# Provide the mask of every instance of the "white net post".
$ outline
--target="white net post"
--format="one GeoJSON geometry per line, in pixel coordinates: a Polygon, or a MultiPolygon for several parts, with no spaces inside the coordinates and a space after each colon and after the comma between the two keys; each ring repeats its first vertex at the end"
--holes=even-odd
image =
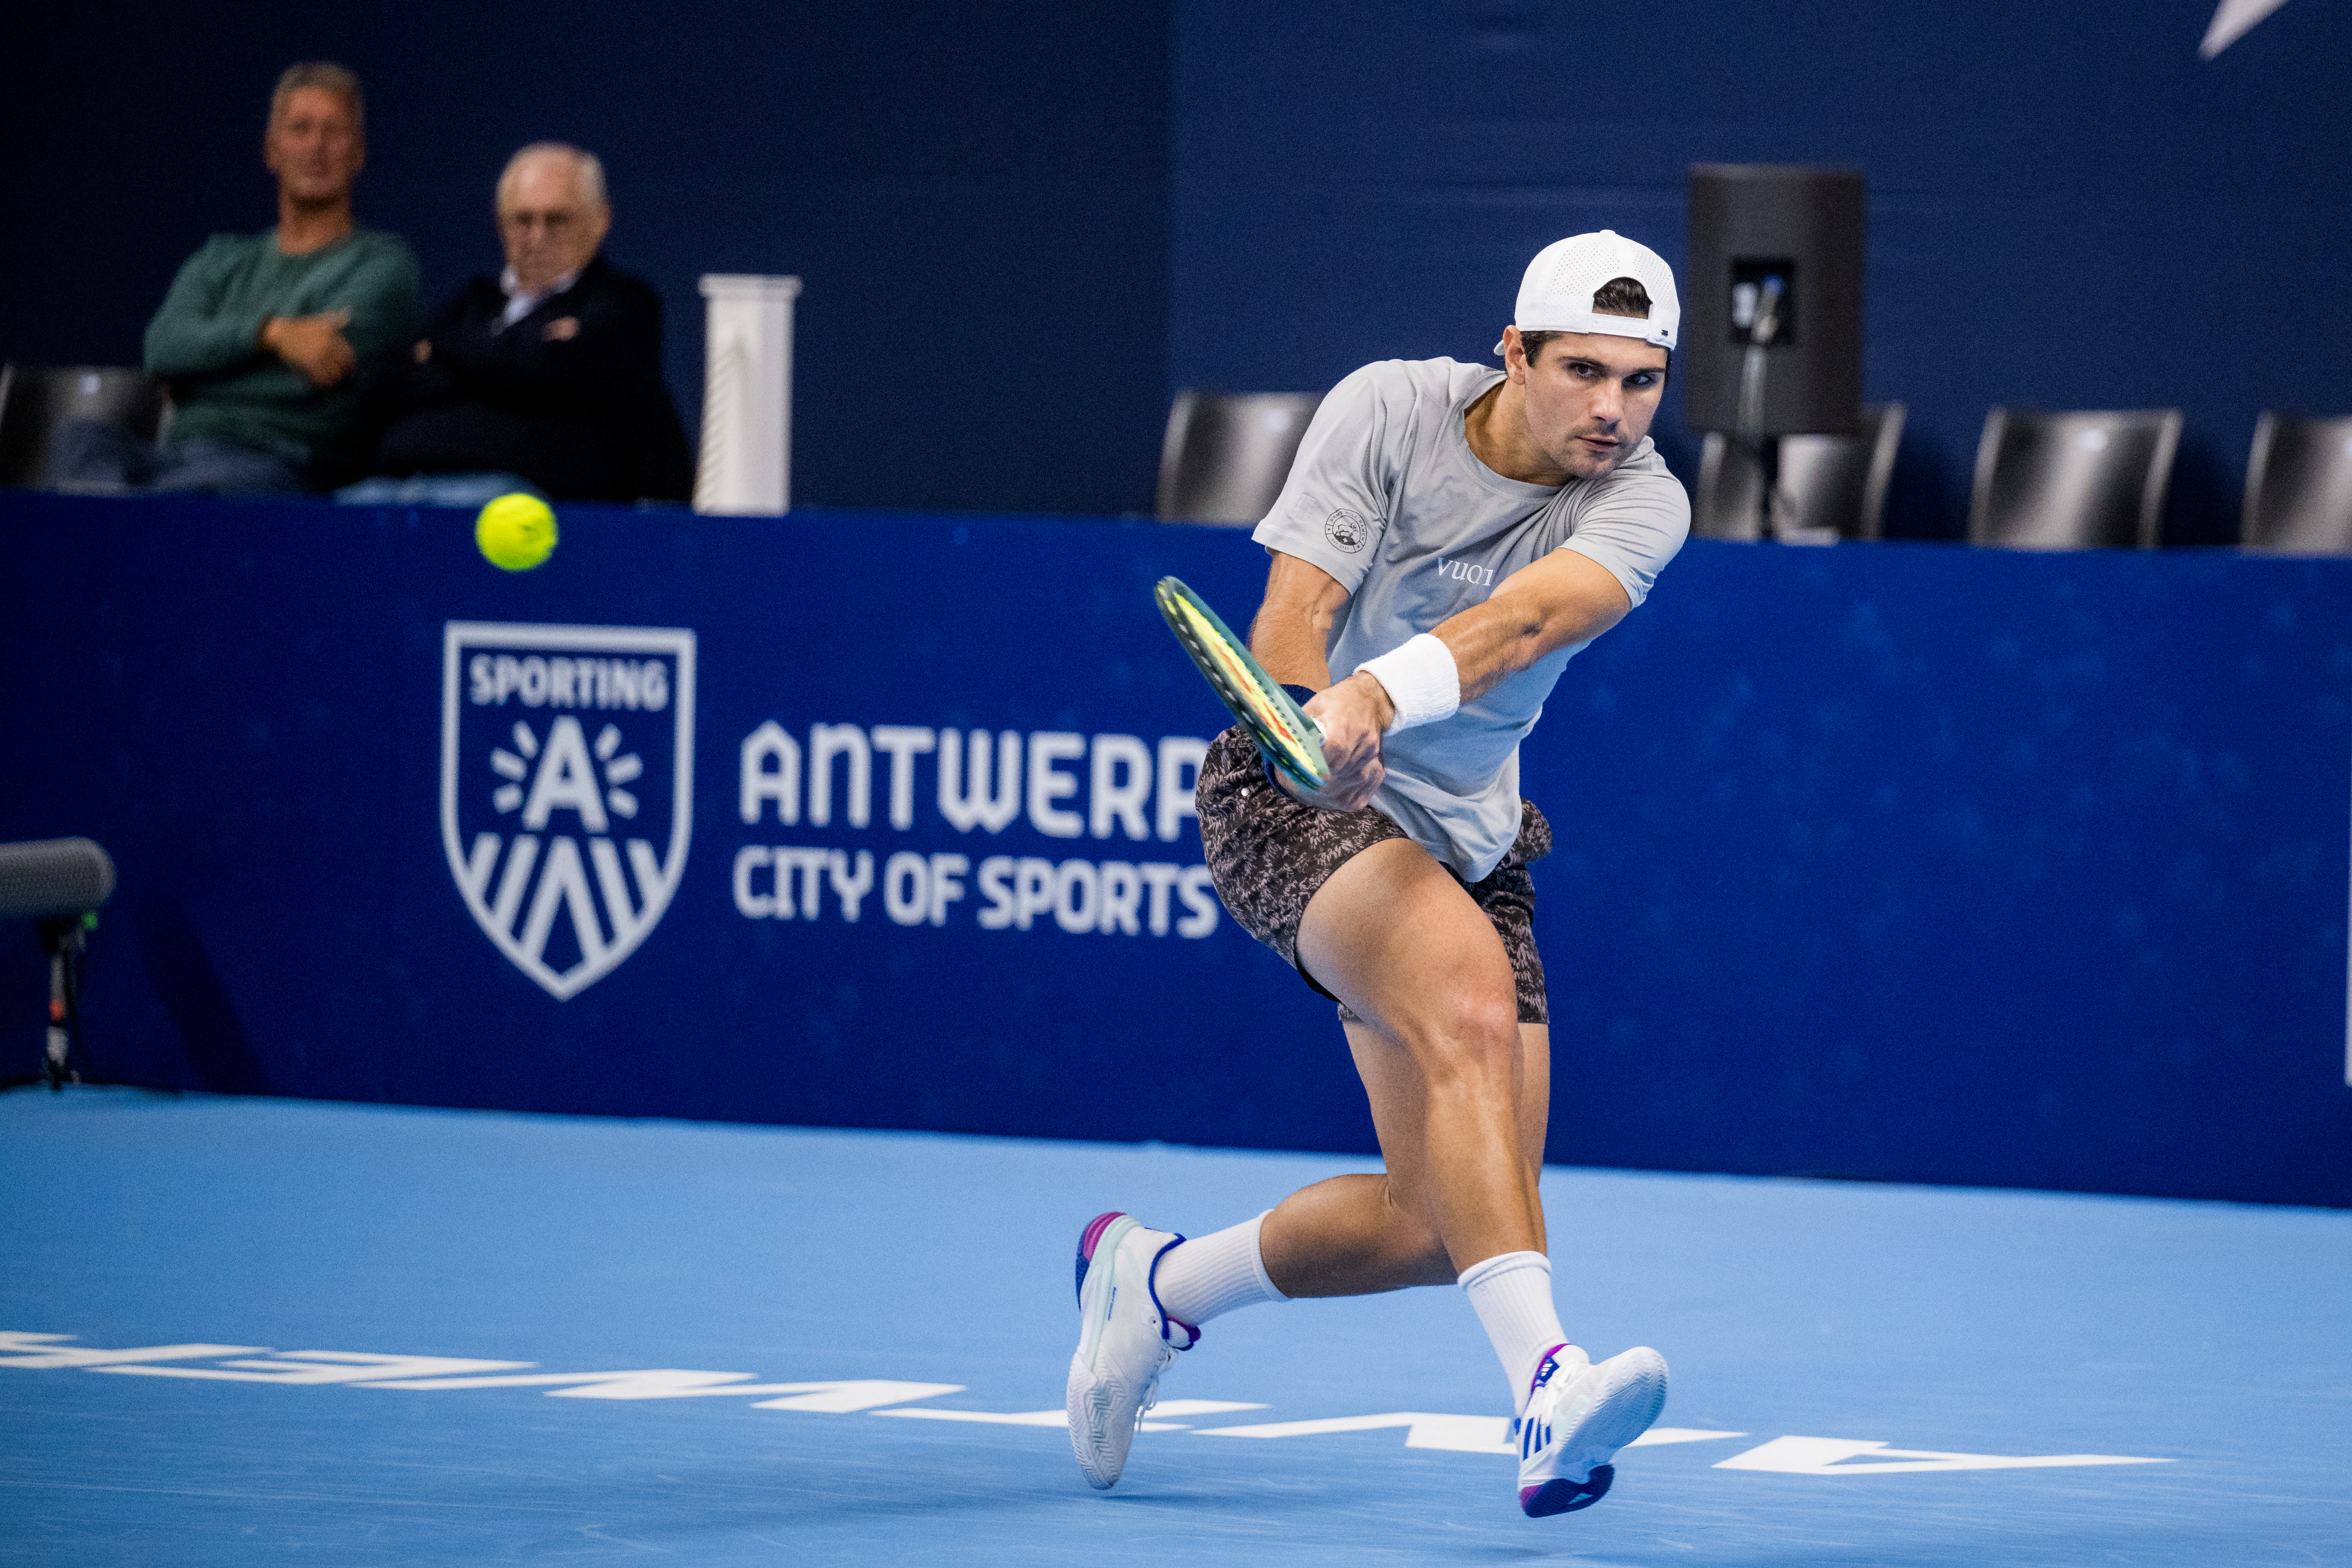
{"type": "Polygon", "coordinates": [[[782,514],[790,510],[790,435],[793,309],[802,286],[800,278],[746,275],[704,275],[699,289],[706,300],[706,391],[693,505],[698,513],[782,514]]]}

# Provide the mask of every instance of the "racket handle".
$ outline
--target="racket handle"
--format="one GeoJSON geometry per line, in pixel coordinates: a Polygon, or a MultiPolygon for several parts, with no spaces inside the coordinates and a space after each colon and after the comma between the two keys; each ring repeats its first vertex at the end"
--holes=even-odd
{"type": "Polygon", "coordinates": [[[1281,689],[1299,710],[1301,717],[1306,721],[1318,744],[1325,739],[1325,733],[1318,721],[1305,712],[1306,705],[1318,694],[1314,689],[1298,684],[1284,683],[1281,689]]]}

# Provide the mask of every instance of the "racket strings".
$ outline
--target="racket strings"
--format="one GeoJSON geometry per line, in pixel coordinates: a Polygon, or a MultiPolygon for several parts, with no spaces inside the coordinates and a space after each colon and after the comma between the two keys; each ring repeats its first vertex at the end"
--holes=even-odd
{"type": "Polygon", "coordinates": [[[1283,769],[1312,789],[1328,781],[1329,769],[1322,754],[1319,732],[1213,612],[1179,581],[1170,577],[1160,584],[1155,593],[1163,615],[1200,671],[1254,740],[1283,769]]]}
{"type": "Polygon", "coordinates": [[[1221,639],[1203,637],[1200,639],[1224,673],[1234,693],[1249,702],[1254,711],[1271,730],[1295,745],[1304,738],[1281,710],[1269,700],[1268,694],[1252,671],[1244,667],[1221,639]]]}

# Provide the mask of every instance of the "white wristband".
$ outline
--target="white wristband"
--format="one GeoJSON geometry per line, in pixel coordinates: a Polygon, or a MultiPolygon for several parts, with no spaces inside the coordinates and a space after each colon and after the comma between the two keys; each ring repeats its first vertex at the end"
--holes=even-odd
{"type": "Polygon", "coordinates": [[[1391,733],[1447,719],[1458,710],[1461,694],[1458,668],[1449,647],[1432,634],[1416,635],[1396,649],[1360,665],[1357,673],[1371,673],[1386,690],[1394,707],[1394,717],[1385,732],[1391,733]]]}

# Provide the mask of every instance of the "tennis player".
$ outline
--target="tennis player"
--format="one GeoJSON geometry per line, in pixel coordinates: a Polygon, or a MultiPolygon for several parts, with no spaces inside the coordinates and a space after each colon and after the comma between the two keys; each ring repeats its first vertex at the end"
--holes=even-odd
{"type": "Polygon", "coordinates": [[[1110,1212],[1085,1228],[1077,1259],[1082,1330],[1066,1391],[1073,1448],[1090,1485],[1114,1486],[1163,1371],[1213,1318],[1249,1304],[1457,1283],[1486,1331],[1513,1394],[1520,1507],[1538,1517],[1591,1506],[1613,1480],[1612,1456],[1654,1423],[1665,1400],[1666,1364],[1645,1346],[1595,1363],[1563,1332],[1554,1300],[1538,1184],[1549,1099],[1547,1009],[1528,866],[1552,847],[1549,825],[1518,793],[1517,751],[1567,661],[1639,605],[1687,535],[1689,502],[1647,437],[1667,376],[1680,311],[1671,268],[1649,248],[1604,230],[1549,245],[1528,266],[1494,368],[1444,359],[1372,363],[1346,377],[1319,406],[1276,505],[1254,533],[1273,557],[1252,651],[1322,725],[1332,779],[1312,794],[1276,773],[1238,727],[1215,740],[1200,772],[1197,803],[1207,861],[1228,910],[1333,1001],[1371,1106],[1386,1173],[1339,1176],[1297,1192],[1260,1216],[1192,1240],[1110,1212]]]}

